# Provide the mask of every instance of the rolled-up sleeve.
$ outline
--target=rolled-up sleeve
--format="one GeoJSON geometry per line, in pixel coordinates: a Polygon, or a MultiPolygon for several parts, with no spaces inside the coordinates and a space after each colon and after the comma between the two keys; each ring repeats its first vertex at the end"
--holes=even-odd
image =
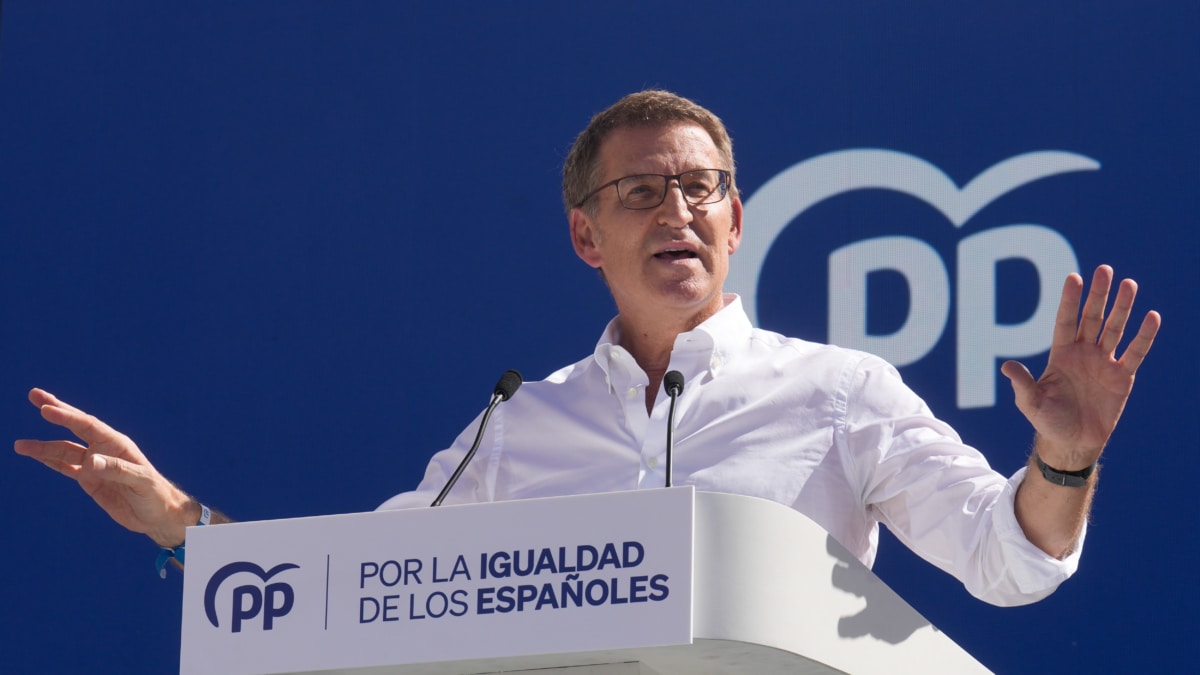
{"type": "Polygon", "coordinates": [[[1009,479],[994,471],[980,452],[964,443],[950,426],[935,418],[924,402],[903,383],[893,367],[881,360],[867,356],[848,375],[846,417],[839,434],[841,449],[860,488],[864,507],[919,556],[960,580],[973,596],[997,606],[1025,605],[1049,595],[1076,570],[1083,542],[1082,533],[1070,556],[1060,561],[1028,542],[1015,516],[1015,497],[1026,470],[1021,469],[1009,479]]]}

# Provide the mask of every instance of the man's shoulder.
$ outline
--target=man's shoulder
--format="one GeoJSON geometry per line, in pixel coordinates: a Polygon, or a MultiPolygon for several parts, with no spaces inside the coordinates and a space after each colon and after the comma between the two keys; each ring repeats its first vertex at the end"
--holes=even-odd
{"type": "Polygon", "coordinates": [[[903,381],[897,369],[881,357],[864,351],[787,336],[767,330],[753,329],[749,346],[740,359],[731,360],[730,364],[740,377],[766,381],[785,381],[803,395],[817,391],[853,398],[865,395],[894,396],[899,389],[904,389],[903,381]]]}
{"type": "Polygon", "coordinates": [[[796,337],[791,337],[772,331],[760,328],[753,328],[750,333],[750,352],[773,352],[801,359],[822,362],[838,367],[854,367],[866,363],[887,364],[884,360],[877,356],[863,351],[796,337]]]}
{"type": "Polygon", "coordinates": [[[582,378],[592,369],[597,367],[594,355],[588,355],[580,360],[560,368],[549,375],[542,381],[551,384],[564,384],[568,382],[582,378]]]}
{"type": "Polygon", "coordinates": [[[603,373],[596,362],[595,355],[588,355],[580,360],[557,369],[543,379],[528,381],[527,386],[533,389],[546,390],[560,390],[564,386],[578,386],[593,381],[603,382],[603,373]]]}

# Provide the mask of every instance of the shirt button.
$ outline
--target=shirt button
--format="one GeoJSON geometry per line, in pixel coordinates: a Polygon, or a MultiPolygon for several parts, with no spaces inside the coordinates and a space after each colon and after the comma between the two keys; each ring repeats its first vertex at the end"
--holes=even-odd
{"type": "Polygon", "coordinates": [[[651,457],[646,460],[647,465],[650,469],[654,469],[658,466],[658,461],[657,457],[651,457]]]}
{"type": "Polygon", "coordinates": [[[627,393],[627,397],[631,399],[636,397],[638,394],[637,387],[631,387],[627,393]]]}

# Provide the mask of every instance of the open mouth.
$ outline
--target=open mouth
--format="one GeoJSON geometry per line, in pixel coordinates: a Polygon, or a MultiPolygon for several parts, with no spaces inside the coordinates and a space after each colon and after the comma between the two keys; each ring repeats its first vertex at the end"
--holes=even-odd
{"type": "Polygon", "coordinates": [[[696,253],[687,250],[677,249],[671,249],[655,254],[654,257],[663,260],[679,260],[697,257],[696,253]]]}

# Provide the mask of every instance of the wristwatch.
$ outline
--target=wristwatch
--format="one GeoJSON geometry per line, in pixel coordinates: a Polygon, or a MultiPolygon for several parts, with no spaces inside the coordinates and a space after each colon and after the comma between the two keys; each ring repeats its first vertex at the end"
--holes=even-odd
{"type": "Polygon", "coordinates": [[[1062,471],[1051,467],[1044,463],[1039,456],[1035,456],[1036,463],[1044,478],[1054,484],[1066,487],[1084,487],[1088,479],[1094,472],[1096,468],[1095,463],[1079,471],[1062,471]]]}

